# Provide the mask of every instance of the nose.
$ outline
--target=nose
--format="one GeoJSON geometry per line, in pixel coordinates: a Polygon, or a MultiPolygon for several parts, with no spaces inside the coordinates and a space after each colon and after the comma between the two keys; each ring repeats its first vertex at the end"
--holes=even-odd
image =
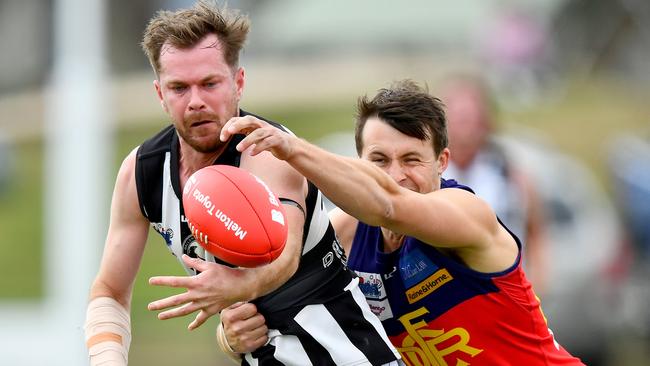
{"type": "Polygon", "coordinates": [[[392,177],[394,181],[398,182],[398,183],[402,181],[406,178],[402,165],[397,161],[393,160],[387,168],[387,173],[392,177]]]}
{"type": "Polygon", "coordinates": [[[200,111],[206,108],[205,102],[204,101],[200,94],[200,92],[196,87],[195,89],[194,87],[190,89],[190,99],[188,105],[189,112],[190,111],[200,111]]]}

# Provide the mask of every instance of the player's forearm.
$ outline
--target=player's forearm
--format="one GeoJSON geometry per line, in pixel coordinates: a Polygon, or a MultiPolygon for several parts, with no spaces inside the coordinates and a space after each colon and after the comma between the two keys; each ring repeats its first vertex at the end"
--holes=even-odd
{"type": "Polygon", "coordinates": [[[300,251],[302,247],[302,231],[301,226],[304,221],[304,217],[297,217],[303,213],[288,212],[289,231],[284,250],[278,258],[269,264],[252,269],[243,271],[242,275],[246,276],[244,290],[248,293],[237,300],[244,301],[249,301],[267,294],[278,288],[292,277],[298,268],[300,255],[300,251]]]}
{"type": "Polygon", "coordinates": [[[91,300],[88,305],[85,325],[84,329],[90,364],[91,366],[100,365],[122,365],[126,366],[128,363],[128,353],[131,340],[130,318],[128,310],[121,304],[111,297],[99,297],[91,300]]]}
{"type": "Polygon", "coordinates": [[[392,215],[392,199],[399,189],[397,185],[389,176],[373,165],[360,159],[344,157],[328,152],[301,139],[296,139],[291,155],[286,161],[313,183],[335,204],[346,212],[362,221],[372,225],[379,225],[392,215]]]}

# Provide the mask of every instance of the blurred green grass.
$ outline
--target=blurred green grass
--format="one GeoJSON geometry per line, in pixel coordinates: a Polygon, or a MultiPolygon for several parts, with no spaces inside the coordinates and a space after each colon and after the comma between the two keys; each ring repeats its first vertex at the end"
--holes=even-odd
{"type": "MultiPolygon", "coordinates": [[[[650,109],[646,95],[630,93],[625,86],[617,83],[589,84],[568,89],[559,102],[537,105],[514,112],[504,112],[503,121],[515,122],[540,130],[547,135],[560,151],[569,153],[587,164],[603,184],[607,186],[607,173],[604,161],[608,139],[621,131],[644,134],[648,132],[650,109]]],[[[39,298],[42,294],[43,232],[43,199],[42,189],[43,171],[42,140],[19,141],[15,146],[16,168],[13,180],[5,192],[0,193],[0,263],[0,298],[39,298]]],[[[143,258],[143,262],[135,284],[132,313],[133,335],[130,357],[132,365],[154,364],[160,366],[181,364],[206,365],[231,364],[213,347],[216,318],[192,333],[186,330],[190,317],[164,321],[157,320],[156,314],[148,311],[145,306],[151,301],[173,294],[173,290],[152,287],[147,284],[148,277],[164,274],[184,274],[174,257],[170,255],[157,234],[152,233],[143,258]]],[[[354,99],[347,103],[268,107],[262,110],[243,104],[245,109],[283,123],[299,136],[312,141],[329,133],[341,131],[352,131],[353,125],[354,99]]],[[[123,157],[145,139],[166,125],[166,121],[126,121],[117,132],[114,159],[110,176],[114,178],[123,157]]],[[[104,243],[95,243],[102,248],[104,243]]],[[[110,200],[109,193],[105,199],[110,200]]]]}

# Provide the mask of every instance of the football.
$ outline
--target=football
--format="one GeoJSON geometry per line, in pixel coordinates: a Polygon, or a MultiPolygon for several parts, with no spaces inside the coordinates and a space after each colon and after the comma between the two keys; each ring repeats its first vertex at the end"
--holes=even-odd
{"type": "Polygon", "coordinates": [[[184,187],[182,199],[185,217],[195,239],[209,253],[230,264],[243,267],[253,267],[269,263],[280,255],[284,247],[288,233],[285,210],[278,198],[260,178],[240,168],[224,165],[214,165],[200,169],[190,176],[184,187]]]}

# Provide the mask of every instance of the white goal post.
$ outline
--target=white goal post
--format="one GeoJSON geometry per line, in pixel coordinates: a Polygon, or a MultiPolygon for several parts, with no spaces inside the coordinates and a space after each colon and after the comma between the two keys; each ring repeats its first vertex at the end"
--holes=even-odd
{"type": "MultiPolygon", "coordinates": [[[[48,87],[44,120],[44,203],[43,298],[39,301],[16,300],[0,302],[0,365],[32,365],[79,366],[88,364],[84,345],[83,324],[89,287],[98,265],[106,231],[110,193],[109,184],[112,164],[109,156],[113,142],[110,112],[108,106],[109,89],[105,35],[106,8],[104,0],[56,0],[54,4],[53,23],[53,64],[48,87]]],[[[31,257],[14,258],[24,262],[26,271],[40,262],[29,263],[31,257]]],[[[20,273],[15,276],[20,281],[20,273]]]]}

